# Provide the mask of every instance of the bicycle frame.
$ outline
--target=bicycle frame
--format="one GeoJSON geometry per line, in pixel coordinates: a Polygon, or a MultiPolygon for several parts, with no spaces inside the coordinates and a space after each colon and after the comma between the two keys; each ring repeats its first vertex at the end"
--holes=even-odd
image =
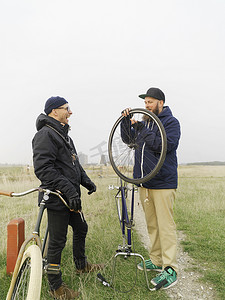
{"type": "Polygon", "coordinates": [[[120,211],[120,209],[119,204],[117,203],[117,207],[119,218],[122,233],[123,241],[123,246],[118,249],[117,251],[124,251],[128,253],[132,251],[131,248],[132,247],[131,242],[131,232],[133,225],[134,227],[133,221],[134,205],[134,188],[133,186],[132,192],[131,211],[131,215],[129,219],[129,217],[126,200],[126,196],[128,188],[125,184],[123,184],[121,179],[121,185],[118,189],[118,191],[115,197],[116,201],[119,202],[120,198],[121,200],[121,205],[122,211],[120,211]]]}
{"type": "MultiPolygon", "coordinates": [[[[139,257],[143,262],[145,276],[148,289],[151,291],[154,290],[150,288],[150,287],[147,275],[147,271],[146,269],[144,257],[140,254],[138,253],[132,252],[132,229],[134,226],[134,219],[133,221],[134,213],[134,196],[135,190],[134,185],[131,190],[132,191],[131,200],[130,219],[129,217],[127,203],[127,198],[126,196],[128,188],[121,180],[121,184],[115,197],[115,200],[118,201],[121,199],[121,206],[122,210],[120,213],[118,203],[117,206],[118,214],[121,228],[123,241],[123,246],[119,245],[117,250],[115,251],[117,252],[114,256],[113,260],[112,277],[109,285],[107,286],[113,286],[116,267],[116,260],[118,256],[122,256],[125,258],[127,258],[131,256],[135,257],[139,257]]],[[[98,275],[98,279],[100,279],[99,277],[98,275]]]]}
{"type": "MultiPolygon", "coordinates": [[[[134,186],[132,189],[131,206],[130,213],[131,217],[129,218],[126,200],[126,183],[138,185],[148,181],[154,177],[158,173],[164,162],[167,150],[167,139],[165,130],[159,118],[154,113],[142,108],[138,108],[134,109],[129,109],[129,117],[123,113],[114,124],[110,133],[108,143],[108,150],[109,158],[112,168],[121,180],[119,190],[115,197],[117,201],[121,200],[121,204],[117,206],[120,224],[122,232],[123,242],[123,246],[119,245],[117,252],[114,257],[113,264],[113,273],[111,282],[113,285],[115,270],[116,258],[120,255],[126,258],[129,256],[136,256],[142,259],[148,289],[152,291],[155,289],[150,289],[147,275],[145,262],[143,256],[137,253],[132,253],[132,229],[134,225],[133,221],[134,211],[134,186]],[[145,173],[142,167],[144,166],[137,159],[141,154],[141,162],[143,158],[143,151],[146,145],[145,134],[142,136],[141,132],[144,127],[152,133],[157,134],[157,144],[155,148],[152,145],[152,157],[145,157],[150,167],[145,175],[145,173]],[[135,174],[136,178],[134,176],[134,169],[136,163],[137,165],[137,169],[140,170],[140,174],[135,174]],[[151,123],[151,128],[149,127],[151,123]]],[[[107,283],[99,272],[98,278],[103,284],[107,283]]]]}
{"type": "Polygon", "coordinates": [[[12,278],[7,296],[6,300],[10,300],[13,295],[13,291],[17,278],[26,248],[29,243],[32,242],[38,246],[41,252],[42,260],[43,263],[42,268],[44,268],[46,264],[46,261],[45,256],[47,255],[48,225],[46,228],[44,237],[43,242],[41,242],[40,233],[40,228],[45,208],[46,201],[49,199],[49,194],[53,194],[58,196],[67,207],[69,209],[70,209],[68,205],[61,195],[59,191],[55,192],[51,191],[47,189],[37,188],[35,188],[22,193],[4,192],[0,191],[0,194],[3,195],[13,197],[20,197],[31,193],[36,191],[43,192],[44,192],[43,197],[41,202],[37,219],[34,229],[32,233],[23,243],[20,249],[14,269],[13,275],[12,278]]]}
{"type": "MultiPolygon", "coordinates": [[[[40,207],[36,223],[34,229],[34,230],[30,236],[24,241],[20,249],[17,259],[12,278],[10,285],[9,290],[7,297],[7,299],[11,299],[13,291],[13,288],[15,284],[17,277],[18,272],[20,267],[23,256],[27,246],[30,242],[34,242],[40,249],[42,254],[42,259],[44,254],[45,256],[46,251],[48,232],[48,227],[46,228],[45,235],[43,242],[44,243],[41,242],[40,233],[40,228],[45,208],[45,204],[46,200],[45,201],[44,196],[40,204],[40,207]]],[[[17,197],[25,195],[31,193],[35,191],[40,191],[40,189],[39,188],[35,188],[26,193],[22,193],[18,194],[13,193],[12,192],[11,197],[17,197]]]]}

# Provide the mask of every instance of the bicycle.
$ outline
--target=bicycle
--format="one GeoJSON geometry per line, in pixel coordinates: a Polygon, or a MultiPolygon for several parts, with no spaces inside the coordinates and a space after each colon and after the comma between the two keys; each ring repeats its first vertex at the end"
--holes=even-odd
{"type": "Polygon", "coordinates": [[[130,117],[120,116],[113,126],[109,136],[108,149],[109,157],[111,165],[115,172],[120,177],[120,186],[116,187],[118,191],[115,196],[117,211],[122,234],[123,244],[119,245],[113,260],[112,277],[110,283],[99,273],[97,275],[97,279],[102,282],[104,286],[114,287],[114,279],[116,267],[116,260],[118,256],[122,256],[125,258],[131,257],[131,256],[140,258],[143,262],[145,276],[148,289],[152,291],[160,288],[162,286],[157,286],[151,289],[148,281],[147,272],[143,257],[141,254],[133,252],[132,247],[132,231],[134,227],[134,197],[135,189],[134,185],[140,185],[154,177],[159,171],[162,166],[165,159],[167,148],[167,142],[165,130],[160,120],[156,115],[145,109],[139,108],[130,110],[130,117]],[[134,173],[135,164],[140,164],[144,162],[136,162],[135,152],[142,150],[145,145],[144,137],[141,134],[141,130],[144,126],[144,122],[155,131],[162,142],[152,156],[148,158],[148,165],[153,166],[147,173],[141,172],[135,179],[133,175],[134,173]],[[130,212],[128,208],[127,194],[130,189],[132,192],[130,203],[130,212]],[[132,126],[131,119],[132,117],[136,121],[132,126]],[[132,188],[128,187],[127,183],[132,183],[132,188]]]}
{"type": "Polygon", "coordinates": [[[0,195],[3,195],[11,197],[21,197],[36,191],[43,192],[43,197],[41,201],[36,223],[34,229],[32,233],[23,243],[20,249],[15,266],[12,278],[8,292],[6,300],[20,300],[24,299],[29,300],[39,300],[41,292],[43,270],[47,272],[47,273],[56,274],[60,271],[60,266],[52,264],[47,264],[48,231],[48,227],[46,227],[43,242],[41,241],[40,234],[40,228],[45,208],[45,205],[49,198],[49,194],[53,194],[58,196],[65,205],[66,205],[69,210],[70,208],[59,192],[54,192],[47,189],[43,189],[39,187],[21,193],[7,192],[0,191],[0,195]],[[32,245],[28,245],[32,242],[32,245]]]}

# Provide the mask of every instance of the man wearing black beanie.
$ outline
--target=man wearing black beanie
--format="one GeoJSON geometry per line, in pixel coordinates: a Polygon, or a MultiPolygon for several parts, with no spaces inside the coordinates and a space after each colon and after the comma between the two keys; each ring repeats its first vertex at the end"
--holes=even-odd
{"type": "MultiPolygon", "coordinates": [[[[66,243],[68,225],[72,226],[73,234],[73,257],[77,274],[90,272],[96,270],[101,269],[103,265],[89,263],[85,255],[85,242],[88,226],[82,213],[80,184],[88,190],[88,195],[96,191],[96,186],[87,175],[79,162],[74,144],[72,140],[68,135],[69,125],[68,126],[69,118],[72,114],[68,102],[63,98],[58,96],[49,98],[46,102],[44,110],[46,114],[40,114],[36,122],[37,132],[34,137],[32,142],[33,150],[33,160],[35,173],[37,177],[41,182],[41,187],[53,191],[60,191],[71,209],[68,209],[57,196],[50,194],[49,200],[46,203],[48,218],[49,242],[47,258],[48,264],[53,264],[60,265],[62,251],[66,243]]],[[[48,274],[48,279],[51,291],[50,294],[56,299],[74,299],[78,297],[79,293],[69,288],[62,280],[62,275],[60,270],[57,274],[48,274]]],[[[43,196],[40,192],[39,199],[39,204],[43,196]]]]}

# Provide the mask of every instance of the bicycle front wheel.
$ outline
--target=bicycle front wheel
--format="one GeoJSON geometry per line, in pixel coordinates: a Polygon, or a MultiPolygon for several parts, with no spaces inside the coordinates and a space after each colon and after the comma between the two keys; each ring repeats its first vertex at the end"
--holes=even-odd
{"type": "Polygon", "coordinates": [[[132,126],[131,125],[130,118],[122,116],[116,121],[112,129],[109,137],[108,148],[109,157],[112,167],[117,175],[126,182],[138,185],[147,181],[154,177],[159,171],[162,166],[166,156],[167,146],[167,140],[165,130],[161,122],[157,116],[146,109],[138,108],[130,110],[130,117],[139,122],[132,126]],[[157,144],[157,151],[152,144],[152,148],[145,143],[145,138],[141,133],[144,124],[151,130],[153,129],[157,136],[158,146],[157,144]],[[148,157],[143,157],[145,147],[148,147],[149,151],[148,157]],[[134,179],[134,166],[141,171],[139,172],[134,179]],[[137,162],[137,152],[142,153],[141,159],[137,162]],[[148,167],[145,170],[143,166],[143,160],[148,167]]]}
{"type": "Polygon", "coordinates": [[[20,266],[19,270],[17,274],[13,285],[11,285],[7,296],[7,300],[34,300],[39,300],[40,298],[42,279],[42,257],[40,248],[36,245],[30,245],[24,253],[20,266]]]}

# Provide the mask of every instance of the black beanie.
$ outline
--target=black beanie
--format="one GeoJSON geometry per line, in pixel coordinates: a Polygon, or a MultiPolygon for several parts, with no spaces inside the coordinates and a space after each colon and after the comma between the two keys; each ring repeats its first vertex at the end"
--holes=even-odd
{"type": "Polygon", "coordinates": [[[55,109],[69,102],[67,101],[63,98],[58,96],[54,97],[51,97],[46,101],[44,111],[47,115],[51,113],[52,109],[55,109]]]}

